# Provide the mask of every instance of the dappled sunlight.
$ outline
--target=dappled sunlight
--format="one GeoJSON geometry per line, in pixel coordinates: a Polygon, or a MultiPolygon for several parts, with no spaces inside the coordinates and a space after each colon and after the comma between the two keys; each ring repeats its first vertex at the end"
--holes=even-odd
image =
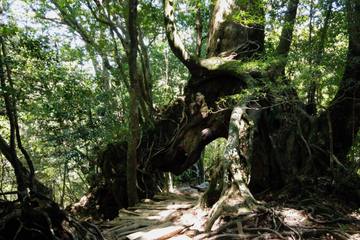
{"type": "Polygon", "coordinates": [[[351,212],[351,213],[347,215],[349,217],[357,220],[360,221],[360,207],[357,211],[351,212]]]}
{"type": "Polygon", "coordinates": [[[201,210],[202,209],[195,209],[197,210],[193,210],[182,215],[180,219],[179,218],[179,223],[191,226],[190,229],[192,229],[201,230],[204,220],[207,215],[207,213],[206,212],[201,210]]]}
{"type": "Polygon", "coordinates": [[[279,215],[283,217],[283,219],[284,223],[290,226],[302,226],[309,225],[310,223],[304,211],[302,210],[292,209],[288,208],[284,208],[280,210],[279,211],[279,215]]]}
{"type": "Polygon", "coordinates": [[[128,235],[127,238],[128,239],[132,240],[133,239],[166,239],[181,232],[184,229],[180,226],[169,226],[167,227],[158,228],[145,232],[147,231],[140,231],[133,234],[128,235]]]}
{"type": "Polygon", "coordinates": [[[173,210],[166,210],[158,212],[158,214],[149,216],[148,215],[147,219],[152,220],[160,220],[160,221],[164,220],[176,211],[173,210]]]}

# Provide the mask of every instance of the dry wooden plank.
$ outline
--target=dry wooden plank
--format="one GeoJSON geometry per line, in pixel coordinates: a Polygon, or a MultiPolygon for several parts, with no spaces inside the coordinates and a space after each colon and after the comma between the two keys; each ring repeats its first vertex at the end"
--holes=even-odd
{"type": "Polygon", "coordinates": [[[123,215],[119,215],[117,218],[117,222],[122,223],[120,222],[129,221],[135,221],[139,219],[140,218],[142,218],[137,216],[135,217],[136,216],[123,215]]]}
{"type": "Polygon", "coordinates": [[[138,209],[133,211],[142,216],[154,215],[158,214],[163,210],[151,209],[138,209]]]}
{"type": "Polygon", "coordinates": [[[179,236],[175,236],[168,239],[171,240],[190,240],[193,238],[188,237],[190,236],[184,235],[177,235],[179,236]]]}
{"type": "Polygon", "coordinates": [[[176,226],[174,225],[170,226],[153,229],[146,232],[140,231],[126,236],[130,240],[161,240],[170,238],[178,234],[186,228],[187,227],[181,226],[176,226]]]}
{"type": "Polygon", "coordinates": [[[127,208],[130,210],[138,210],[142,209],[147,210],[163,210],[182,209],[188,209],[193,207],[195,205],[193,204],[170,204],[166,205],[153,205],[143,206],[143,205],[131,207],[127,208]]]}
{"type": "MultiPolygon", "coordinates": [[[[103,232],[108,239],[120,240],[121,239],[167,239],[171,237],[174,239],[191,239],[192,236],[186,235],[183,231],[184,229],[188,229],[188,227],[182,224],[176,226],[174,222],[183,212],[180,210],[185,210],[191,208],[196,204],[195,199],[176,194],[166,194],[159,197],[160,201],[147,200],[143,201],[135,206],[127,209],[123,209],[119,210],[119,217],[112,222],[113,226],[111,229],[107,229],[103,232]],[[181,234],[180,237],[176,235],[181,234]]],[[[110,227],[111,225],[106,226],[110,227]]]]}
{"type": "Polygon", "coordinates": [[[159,194],[154,196],[153,199],[153,200],[158,201],[168,200],[170,199],[183,200],[187,200],[196,201],[198,198],[199,194],[192,195],[188,195],[172,193],[169,193],[165,194],[159,194]]]}
{"type": "Polygon", "coordinates": [[[119,214],[122,213],[132,215],[138,216],[141,215],[137,213],[132,211],[127,210],[123,208],[119,210],[119,214]]]}
{"type": "Polygon", "coordinates": [[[138,232],[140,233],[140,232],[144,233],[156,228],[157,227],[166,227],[171,225],[171,223],[167,222],[169,223],[165,223],[159,224],[151,225],[144,227],[136,229],[133,229],[126,232],[122,232],[120,234],[119,231],[116,235],[116,237],[118,240],[121,239],[128,239],[127,236],[138,232]]]}
{"type": "Polygon", "coordinates": [[[134,222],[130,224],[125,225],[125,226],[116,227],[108,230],[103,233],[107,234],[115,234],[123,232],[126,232],[134,229],[138,229],[138,228],[150,226],[152,222],[146,222],[142,221],[144,222],[134,222]]]}
{"type": "Polygon", "coordinates": [[[110,235],[117,240],[122,239],[128,239],[127,236],[128,235],[132,234],[142,229],[146,229],[148,227],[144,227],[142,228],[129,230],[129,231],[118,233],[110,235]]]}
{"type": "Polygon", "coordinates": [[[109,229],[110,228],[116,227],[120,225],[127,224],[128,221],[124,221],[120,220],[117,218],[115,218],[115,219],[111,221],[107,221],[100,224],[99,226],[102,227],[109,229]]]}
{"type": "Polygon", "coordinates": [[[119,220],[126,221],[124,220],[139,221],[156,221],[156,222],[169,220],[170,219],[176,214],[178,210],[177,209],[171,210],[166,209],[166,210],[159,211],[159,210],[155,212],[148,212],[145,214],[140,213],[142,212],[138,212],[139,216],[135,216],[123,215],[119,216],[118,219],[119,220]]]}
{"type": "Polygon", "coordinates": [[[149,226],[153,224],[153,221],[147,220],[140,220],[138,221],[126,221],[125,223],[107,230],[103,231],[105,235],[106,234],[112,234],[114,233],[125,232],[132,229],[136,229],[136,228],[149,226]]]}

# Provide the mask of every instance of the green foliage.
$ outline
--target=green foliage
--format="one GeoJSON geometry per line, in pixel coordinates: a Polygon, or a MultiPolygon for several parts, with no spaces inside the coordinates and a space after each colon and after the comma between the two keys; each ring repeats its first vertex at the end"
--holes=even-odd
{"type": "MultiPolygon", "coordinates": [[[[222,160],[227,141],[223,138],[218,138],[212,142],[207,145],[203,151],[201,158],[202,158],[205,175],[205,181],[210,181],[210,169],[212,169],[216,163],[222,160]]],[[[174,176],[174,181],[175,185],[189,184],[197,185],[199,180],[199,176],[200,172],[198,163],[195,163],[192,167],[188,169],[178,176],[174,176]]]]}
{"type": "MultiPolygon", "coordinates": [[[[76,68],[73,63],[79,59],[79,51],[69,51],[67,44],[63,49],[54,49],[46,36],[36,36],[19,28],[8,26],[1,29],[3,33],[6,32],[6,42],[10,57],[8,61],[12,71],[21,127],[23,132],[23,140],[25,148],[29,149],[37,171],[37,177],[48,186],[54,188],[55,199],[60,200],[62,193],[62,183],[65,175],[66,189],[65,202],[74,201],[83,195],[90,183],[91,175],[97,173],[94,164],[96,153],[103,146],[114,139],[118,139],[126,131],[121,113],[118,109],[119,103],[115,92],[103,92],[97,85],[98,79],[76,68]],[[64,175],[65,165],[68,170],[64,175]],[[112,105],[104,104],[112,101],[112,105]],[[63,52],[64,56],[59,54],[63,52]]],[[[7,136],[8,129],[1,129],[2,136],[7,136]]],[[[2,119],[3,126],[7,125],[6,120],[2,119]]]]}
{"type": "Polygon", "coordinates": [[[319,52],[321,32],[325,21],[324,17],[327,6],[318,5],[314,5],[315,16],[313,20],[313,29],[311,43],[309,36],[309,14],[304,6],[299,9],[300,15],[297,19],[297,24],[300,25],[295,32],[291,50],[287,67],[287,73],[297,88],[300,97],[305,101],[311,82],[315,81],[317,87],[316,100],[319,109],[325,109],[328,105],[335,95],[344,70],[348,43],[345,17],[343,9],[341,5],[333,9],[330,20],[326,38],[324,44],[324,51],[319,63],[316,62],[319,56],[319,52]]]}
{"type": "MultiPolygon", "coordinates": [[[[109,142],[126,140],[128,134],[129,96],[126,87],[128,69],[124,47],[121,42],[105,23],[95,18],[86,1],[55,1],[65,14],[59,13],[52,2],[37,0],[25,0],[36,11],[34,16],[25,16],[29,22],[22,22],[16,16],[17,9],[11,9],[11,6],[27,7],[22,3],[9,6],[9,21],[0,28],[1,35],[5,37],[8,48],[10,64],[15,87],[11,90],[16,92],[20,126],[22,133],[23,144],[29,151],[35,165],[36,175],[42,182],[53,189],[55,199],[60,202],[64,199],[64,205],[76,201],[83,195],[98,173],[96,162],[97,155],[109,142]],[[62,20],[66,23],[74,21],[78,22],[86,38],[77,32],[76,29],[59,24],[62,20]],[[105,56],[109,61],[110,67],[106,67],[104,61],[105,56]],[[116,61],[120,61],[121,69],[116,66],[116,61]]],[[[175,99],[181,92],[187,77],[187,71],[171,52],[166,42],[163,33],[162,7],[155,1],[141,1],[139,5],[139,21],[143,42],[149,54],[153,103],[157,109],[175,99]],[[169,65],[164,65],[165,58],[169,65]]],[[[121,3],[110,2],[106,7],[109,14],[120,22],[124,22],[128,11],[121,3]]],[[[13,181],[2,181],[6,186],[3,190],[14,189],[14,179],[12,171],[2,171],[4,177],[13,181]]],[[[9,131],[7,119],[0,114],[0,134],[7,138],[9,131]]],[[[4,106],[1,98],[0,105],[2,111],[4,106]]],[[[91,3],[93,9],[97,8],[96,4],[91,3]]],[[[190,26],[186,19],[183,25],[190,26]]],[[[21,11],[31,11],[29,7],[21,11]]],[[[3,92],[11,89],[0,89],[3,92]]]]}
{"type": "Polygon", "coordinates": [[[205,169],[210,169],[211,166],[216,162],[215,159],[223,158],[223,154],[226,146],[226,139],[222,138],[219,138],[209,144],[205,147],[203,159],[204,159],[204,165],[205,169]]]}
{"type": "Polygon", "coordinates": [[[185,67],[181,63],[172,53],[168,47],[165,38],[163,41],[158,43],[151,48],[150,51],[152,58],[150,59],[153,72],[153,78],[154,82],[153,91],[153,100],[156,106],[163,106],[172,101],[178,96],[182,94],[183,88],[185,85],[188,74],[185,67]]]}
{"type": "MultiPolygon", "coordinates": [[[[12,192],[17,190],[16,187],[15,175],[13,170],[9,162],[1,155],[0,156],[0,194],[3,193],[12,192]]],[[[1,199],[10,200],[16,200],[17,197],[16,194],[6,194],[1,196],[1,199]]],[[[0,120],[0,124],[4,121],[0,120]]],[[[0,128],[0,133],[2,132],[0,128]]]]}
{"type": "Polygon", "coordinates": [[[349,169],[354,169],[354,172],[358,174],[360,177],[360,135],[358,132],[357,136],[354,136],[354,143],[350,152],[348,156],[350,164],[347,165],[350,166],[349,169]]]}
{"type": "Polygon", "coordinates": [[[238,11],[234,11],[234,13],[233,14],[229,16],[229,19],[240,24],[248,26],[257,25],[261,25],[265,23],[264,14],[265,1],[261,0],[251,1],[251,2],[243,0],[236,0],[236,3],[239,7],[238,11]]]}

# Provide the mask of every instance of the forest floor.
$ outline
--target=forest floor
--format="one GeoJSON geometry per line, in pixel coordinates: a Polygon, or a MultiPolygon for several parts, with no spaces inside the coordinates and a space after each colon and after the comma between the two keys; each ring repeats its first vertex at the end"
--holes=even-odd
{"type": "Polygon", "coordinates": [[[200,193],[189,187],[183,187],[172,193],[164,193],[157,195],[152,199],[145,199],[134,207],[120,210],[117,219],[99,224],[106,240],[132,239],[249,239],[360,239],[360,215],[358,207],[328,194],[323,194],[308,192],[293,195],[285,194],[279,194],[275,197],[270,194],[265,194],[261,197],[264,202],[262,207],[248,214],[239,216],[223,216],[216,221],[210,232],[204,232],[204,226],[208,218],[209,209],[201,209],[198,205],[200,193]]]}

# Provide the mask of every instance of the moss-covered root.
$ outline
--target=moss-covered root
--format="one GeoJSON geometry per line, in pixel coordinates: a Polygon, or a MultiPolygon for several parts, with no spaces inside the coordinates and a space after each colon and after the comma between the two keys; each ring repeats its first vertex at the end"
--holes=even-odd
{"type": "Polygon", "coordinates": [[[243,141],[247,141],[250,139],[246,139],[249,135],[250,127],[244,119],[246,116],[245,105],[243,106],[235,107],[232,112],[230,120],[227,144],[224,153],[224,158],[222,162],[223,167],[221,169],[223,170],[222,179],[223,189],[220,198],[214,205],[210,212],[208,220],[205,225],[205,230],[210,231],[216,220],[223,214],[243,214],[251,211],[256,208],[257,202],[252,195],[247,185],[247,177],[246,170],[247,164],[244,160],[245,158],[240,158],[240,153],[245,151],[239,151],[239,146],[244,146],[244,142],[240,144],[240,140],[243,141]]]}
{"type": "Polygon", "coordinates": [[[259,206],[256,201],[251,198],[246,197],[241,194],[237,184],[233,183],[230,187],[228,187],[217,202],[213,206],[209,213],[209,217],[205,224],[204,229],[207,232],[211,231],[212,227],[218,218],[222,216],[231,216],[246,215],[255,211],[259,206]]]}

